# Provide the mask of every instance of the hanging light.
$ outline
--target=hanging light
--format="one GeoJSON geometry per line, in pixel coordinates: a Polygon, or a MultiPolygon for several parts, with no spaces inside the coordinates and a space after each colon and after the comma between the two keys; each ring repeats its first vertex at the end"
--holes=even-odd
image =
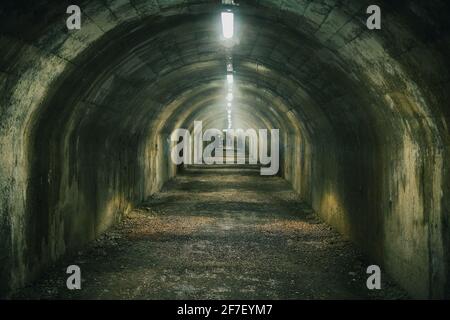
{"type": "Polygon", "coordinates": [[[227,11],[227,12],[221,12],[222,28],[224,38],[229,39],[233,37],[234,33],[234,15],[232,12],[227,11]]]}
{"type": "Polygon", "coordinates": [[[233,78],[233,74],[227,74],[227,81],[229,85],[233,84],[234,79],[233,78]]]}

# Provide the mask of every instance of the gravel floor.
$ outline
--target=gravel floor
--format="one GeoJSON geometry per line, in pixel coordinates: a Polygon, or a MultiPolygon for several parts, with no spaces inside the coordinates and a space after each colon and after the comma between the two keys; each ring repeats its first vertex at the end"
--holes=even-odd
{"type": "Polygon", "coordinates": [[[365,285],[367,276],[365,271],[368,264],[354,247],[328,226],[320,221],[307,205],[297,198],[285,181],[277,177],[261,177],[257,170],[231,169],[225,168],[195,169],[191,168],[168,184],[161,193],[154,196],[124,219],[122,223],[105,234],[81,252],[63,258],[38,281],[17,293],[14,298],[73,299],[372,299],[399,299],[407,298],[404,292],[391,283],[383,273],[381,290],[368,290],[365,285]],[[82,290],[71,290],[66,289],[66,267],[71,264],[80,265],[82,274],[82,290]]]}

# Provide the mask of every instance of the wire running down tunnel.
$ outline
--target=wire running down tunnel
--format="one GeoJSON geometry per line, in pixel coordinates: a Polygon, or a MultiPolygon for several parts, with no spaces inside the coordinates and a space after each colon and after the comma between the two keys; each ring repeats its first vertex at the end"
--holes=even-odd
{"type": "Polygon", "coordinates": [[[7,297],[42,277],[58,261],[84,248],[116,226],[120,226],[146,202],[153,211],[151,199],[158,196],[165,185],[191,177],[182,166],[171,162],[172,132],[181,127],[193,133],[195,121],[202,121],[204,129],[252,129],[279,130],[279,169],[276,177],[258,177],[261,185],[284,179],[299,200],[299,212],[307,208],[361,252],[370,265],[378,265],[399,288],[414,298],[448,298],[450,294],[449,253],[450,178],[449,173],[449,103],[450,8],[447,1],[376,1],[381,10],[381,29],[369,29],[367,8],[375,3],[357,0],[245,1],[112,0],[98,1],[2,1],[0,9],[0,296],[7,297]],[[81,29],[67,30],[68,5],[77,5],[81,10],[81,29]],[[232,13],[233,29],[223,30],[223,12],[232,13]]]}

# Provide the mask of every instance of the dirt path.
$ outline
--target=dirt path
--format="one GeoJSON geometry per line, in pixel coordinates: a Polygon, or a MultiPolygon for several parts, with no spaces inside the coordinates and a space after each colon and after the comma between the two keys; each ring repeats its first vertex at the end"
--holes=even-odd
{"type": "Polygon", "coordinates": [[[82,252],[64,258],[40,280],[17,294],[16,298],[27,298],[144,299],[306,299],[405,298],[404,293],[390,283],[383,274],[382,290],[369,291],[365,285],[367,276],[365,270],[368,265],[348,242],[324,223],[320,222],[307,206],[299,200],[285,181],[277,177],[261,177],[256,170],[205,169],[190,169],[166,186],[164,191],[153,197],[139,209],[134,211],[121,223],[82,252]],[[82,272],[82,290],[69,291],[65,285],[66,279],[65,268],[71,264],[80,265],[82,272]]]}

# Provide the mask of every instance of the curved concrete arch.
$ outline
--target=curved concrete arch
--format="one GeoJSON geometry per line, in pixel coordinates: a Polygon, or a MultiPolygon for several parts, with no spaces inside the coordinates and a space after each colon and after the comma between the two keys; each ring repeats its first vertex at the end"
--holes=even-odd
{"type": "Polygon", "coordinates": [[[450,181],[447,163],[449,158],[448,108],[449,46],[445,0],[429,4],[395,4],[383,0],[383,30],[371,31],[365,27],[367,1],[272,1],[240,3],[236,10],[237,27],[234,47],[226,47],[220,37],[219,17],[220,3],[205,1],[80,1],[84,17],[82,30],[67,33],[62,23],[66,8],[64,3],[50,0],[45,19],[37,19],[47,7],[37,5],[24,13],[11,4],[9,16],[1,19],[0,57],[3,108],[0,114],[1,181],[0,234],[2,261],[0,268],[0,291],[6,293],[32,279],[62,254],[94,238],[120,219],[135,204],[156,191],[177,172],[168,161],[169,145],[165,133],[203,117],[211,126],[225,121],[225,110],[220,108],[225,71],[225,57],[232,51],[237,90],[237,116],[248,126],[278,127],[283,130],[282,174],[325,220],[358,245],[415,297],[443,297],[449,289],[448,217],[450,181]],[[219,116],[210,114],[221,109],[219,116]]]}

